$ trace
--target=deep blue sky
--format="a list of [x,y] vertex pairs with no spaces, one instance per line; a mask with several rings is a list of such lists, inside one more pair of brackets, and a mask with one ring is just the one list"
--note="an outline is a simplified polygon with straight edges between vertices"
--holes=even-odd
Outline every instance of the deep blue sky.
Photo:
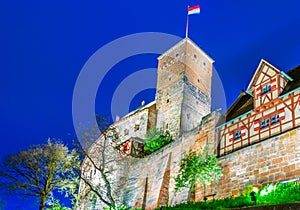
[[[187,5],[201,4],[201,14],[190,17],[190,38],[212,57],[215,61],[215,66],[223,82],[227,96],[229,106],[242,90],[246,88],[261,58],[265,59],[280,69],[286,71],[300,64],[300,0],[263,0],[242,1],[238,0],[220,1],[205,0],[197,1],[179,1],[163,0],[139,1],[135,0],[129,1],[64,1],[60,0],[42,1],[19,1],[0,1],[0,57],[1,65],[0,88],[1,92],[0,115],[1,141],[0,156],[16,152],[21,149],[25,149],[32,144],[43,143],[49,137],[60,138],[66,142],[74,138],[74,130],[72,122],[72,97],[74,85],[81,69],[87,60],[94,52],[107,43],[117,38],[134,33],[143,32],[163,32],[183,37],[185,33],[185,26]],[[157,66],[156,55],[136,57],[124,62],[120,68],[123,73],[118,72],[117,68],[108,76],[102,88],[107,89],[102,97],[110,98],[116,86],[124,76],[124,68],[131,72],[143,68],[148,68]],[[132,108],[143,99],[148,102],[154,99],[153,91],[146,91],[133,99]],[[110,99],[103,104],[97,103],[96,110],[100,113],[109,113]]]

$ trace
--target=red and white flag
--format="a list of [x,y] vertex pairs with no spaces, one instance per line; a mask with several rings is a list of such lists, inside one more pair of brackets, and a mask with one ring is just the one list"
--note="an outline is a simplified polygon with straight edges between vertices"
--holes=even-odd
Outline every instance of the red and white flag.
[[188,7],[188,15],[199,14],[200,12],[200,5],[195,5],[197,6]]

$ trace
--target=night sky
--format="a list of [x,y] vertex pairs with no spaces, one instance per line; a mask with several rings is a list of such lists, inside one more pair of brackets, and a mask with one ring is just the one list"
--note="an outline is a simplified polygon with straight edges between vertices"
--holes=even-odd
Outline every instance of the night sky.
[[[242,1],[238,0],[220,1],[203,0],[199,1],[174,1],[168,0],[136,1],[71,1],[45,0],[43,1],[0,1],[0,57],[1,65],[0,88],[1,92],[0,115],[1,141],[0,156],[10,154],[26,148],[33,144],[44,143],[48,137],[59,138],[67,143],[76,138],[72,118],[72,100],[74,87],[78,76],[85,63],[95,52],[106,44],[118,38],[135,33],[148,32],[161,32],[185,37],[185,29],[187,5],[201,4],[201,14],[190,16],[190,25],[189,37],[215,60],[215,67],[222,81],[225,90],[228,107],[245,87],[246,88],[260,61],[263,58],[281,70],[286,71],[300,64],[300,0],[263,0]],[[141,69],[156,68],[158,54],[144,54],[127,58],[114,66],[104,79],[99,87],[97,95],[95,109],[99,114],[110,116],[110,111],[112,96],[118,85],[128,76]],[[154,100],[155,89],[149,89],[139,93],[131,99],[130,110],[135,109],[143,99],[148,103]],[[24,206],[24,202],[13,199],[4,198],[8,203],[8,209],[15,209],[16,204]],[[28,206],[19,209],[31,209]]]

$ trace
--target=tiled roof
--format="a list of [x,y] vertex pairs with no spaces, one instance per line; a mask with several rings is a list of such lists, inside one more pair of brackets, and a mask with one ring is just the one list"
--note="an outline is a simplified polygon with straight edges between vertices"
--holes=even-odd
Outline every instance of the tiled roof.
[[[253,97],[245,92],[241,92],[239,96],[225,113],[226,121],[227,122],[249,111],[254,109],[253,101]],[[293,81],[288,81],[288,82],[283,91],[281,94],[282,95],[291,91],[299,87],[300,87],[300,65],[292,69],[285,73],[293,79]]]
[[293,81],[289,81],[285,87],[282,93],[280,94],[282,95],[291,91],[299,87],[300,87],[300,65],[292,69],[285,73],[293,79]]

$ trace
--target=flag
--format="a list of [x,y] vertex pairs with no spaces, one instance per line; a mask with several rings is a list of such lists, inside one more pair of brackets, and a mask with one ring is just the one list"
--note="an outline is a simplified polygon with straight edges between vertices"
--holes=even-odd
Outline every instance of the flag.
[[199,14],[200,12],[200,5],[195,5],[197,6],[188,7],[188,15]]

